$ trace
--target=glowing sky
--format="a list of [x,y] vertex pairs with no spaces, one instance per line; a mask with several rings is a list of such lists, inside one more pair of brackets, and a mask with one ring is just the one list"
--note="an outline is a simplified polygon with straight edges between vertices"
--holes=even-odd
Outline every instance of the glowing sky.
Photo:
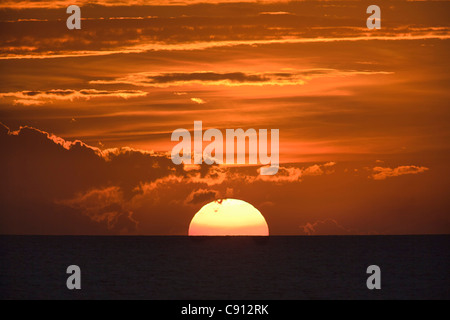
[[[272,234],[291,234],[446,233],[450,232],[448,165],[450,145],[449,74],[448,54],[450,47],[448,15],[450,3],[445,1],[377,1],[382,10],[382,29],[369,31],[365,26],[367,1],[241,1],[100,1],[75,1],[81,6],[82,30],[68,30],[65,26],[67,1],[0,1],[0,110],[2,158],[2,207],[0,229],[2,233],[90,233],[186,234],[190,219],[206,202],[223,197],[242,199],[254,205],[266,217]],[[173,146],[169,136],[177,127],[192,130],[195,119],[203,121],[204,128],[280,128],[280,172],[274,177],[260,177],[255,167],[176,167],[164,156]]]

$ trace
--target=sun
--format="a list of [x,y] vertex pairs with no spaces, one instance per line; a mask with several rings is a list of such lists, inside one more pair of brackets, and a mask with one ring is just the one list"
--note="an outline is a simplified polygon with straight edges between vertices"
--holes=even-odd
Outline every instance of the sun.
[[230,235],[235,236],[269,236],[269,231],[267,223],[260,211],[250,204],[244,201],[235,199],[224,199],[211,202],[205,205],[196,213],[191,222],[189,228],[189,236],[226,236]]

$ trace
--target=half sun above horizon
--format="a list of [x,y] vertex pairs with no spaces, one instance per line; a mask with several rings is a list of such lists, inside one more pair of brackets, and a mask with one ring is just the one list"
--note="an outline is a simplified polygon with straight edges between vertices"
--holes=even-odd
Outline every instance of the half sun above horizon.
[[242,200],[232,199],[221,199],[209,203],[205,205],[196,213],[191,222],[189,228],[189,236],[269,236],[269,231],[267,223],[260,211],[250,204]]

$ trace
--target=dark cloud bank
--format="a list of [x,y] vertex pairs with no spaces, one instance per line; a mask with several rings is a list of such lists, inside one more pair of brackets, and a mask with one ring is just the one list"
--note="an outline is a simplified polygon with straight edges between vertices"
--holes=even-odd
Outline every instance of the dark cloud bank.
[[396,169],[383,168],[390,174],[384,179],[373,179],[373,166],[378,164],[374,161],[371,168],[362,163],[359,170],[348,170],[349,164],[299,164],[280,167],[280,174],[273,177],[263,177],[258,174],[258,167],[244,167],[230,168],[203,165],[193,169],[175,166],[167,155],[136,150],[128,148],[101,150],[77,141],[71,142],[31,127],[23,127],[16,131],[12,131],[0,124],[1,171],[0,194],[0,234],[130,234],[181,235],[187,233],[189,222],[202,205],[213,200],[231,196],[249,202],[262,212],[268,223],[271,234],[298,234],[311,235],[334,234],[388,234],[449,233],[448,211],[450,207],[448,195],[448,182],[442,178],[447,169],[435,165],[429,170],[409,172],[414,166],[393,167],[409,169],[408,173],[392,174]]
[[33,128],[23,127],[14,133],[4,126],[0,125],[0,143],[2,154],[0,165],[2,169],[1,196],[2,209],[0,229],[0,233],[41,233],[45,234],[62,233],[131,233],[135,231],[137,222],[133,219],[131,213],[124,208],[122,203],[133,196],[133,189],[141,181],[152,181],[170,174],[175,174],[182,168],[174,166],[170,159],[163,155],[150,154],[128,149],[123,149],[104,152],[86,145],[80,141],[68,142]]

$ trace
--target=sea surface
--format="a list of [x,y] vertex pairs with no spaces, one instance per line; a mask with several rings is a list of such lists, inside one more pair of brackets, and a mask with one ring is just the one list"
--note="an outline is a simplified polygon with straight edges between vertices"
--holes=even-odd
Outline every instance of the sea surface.
[[[237,300],[246,299],[258,300],[327,299],[450,299],[450,293],[450,235],[430,236],[316,236],[228,237],[138,236],[0,236],[0,299],[203,299]],[[81,270],[81,290],[68,290],[66,286],[67,275],[66,270],[69,265],[78,265]],[[367,269],[372,264],[381,268],[381,290],[369,290],[366,285]]]

